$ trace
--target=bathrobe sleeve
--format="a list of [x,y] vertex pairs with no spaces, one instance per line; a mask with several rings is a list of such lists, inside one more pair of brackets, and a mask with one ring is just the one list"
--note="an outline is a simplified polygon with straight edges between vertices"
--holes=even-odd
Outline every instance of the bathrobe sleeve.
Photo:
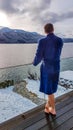
[[59,39],[58,46],[59,50],[59,54],[60,56],[62,51],[63,45],[63,41],[60,37]]
[[38,46],[35,57],[33,63],[34,66],[38,65],[41,61],[43,58],[43,48],[44,50],[42,39],[41,39],[38,44]]

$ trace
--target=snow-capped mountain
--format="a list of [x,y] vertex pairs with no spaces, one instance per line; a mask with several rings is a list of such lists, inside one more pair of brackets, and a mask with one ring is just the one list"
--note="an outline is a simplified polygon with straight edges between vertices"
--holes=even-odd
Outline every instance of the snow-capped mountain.
[[58,36],[62,38],[65,43],[73,42],[73,32],[67,31],[68,32],[56,33],[57,35]]
[[0,27],[0,43],[36,43],[42,36],[43,38],[43,36],[35,32],[29,32],[22,30],[16,29],[12,29],[5,27]]
[[69,30],[69,32],[57,33],[57,35],[63,38],[73,38],[73,32],[70,32]]
[[[1,27],[0,25],[0,43],[37,43],[37,41],[43,37],[45,36],[39,34],[35,32],[30,32],[18,29],[11,29],[7,27]],[[61,33],[57,33],[57,35],[62,38],[63,38],[64,42],[73,42],[73,33],[71,32],[64,32],[63,34]]]

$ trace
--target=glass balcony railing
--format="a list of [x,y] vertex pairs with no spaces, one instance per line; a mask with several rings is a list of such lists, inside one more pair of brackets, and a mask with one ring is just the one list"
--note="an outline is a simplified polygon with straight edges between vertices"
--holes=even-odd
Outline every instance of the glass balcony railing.
[[[27,63],[29,61],[29,57],[26,62],[26,63],[27,64],[17,65],[12,65],[11,67],[11,63],[10,60],[8,61],[10,65],[5,65],[5,68],[4,65],[5,62],[2,62],[3,66],[3,68],[0,64],[0,107],[0,123],[1,123],[16,116],[29,110],[42,104],[46,101],[47,97],[46,94],[44,97],[44,94],[39,92],[40,78],[40,64],[36,67],[35,67],[31,64]],[[60,95],[73,90],[73,54],[71,57],[71,53],[70,51],[70,56],[68,55],[66,59],[65,57],[61,59],[61,72],[59,84],[58,91],[55,96],[60,96]],[[20,62],[21,57],[20,55],[17,62]],[[27,53],[30,54],[31,52]],[[22,59],[21,62],[23,61]],[[16,64],[16,61],[15,62]]]

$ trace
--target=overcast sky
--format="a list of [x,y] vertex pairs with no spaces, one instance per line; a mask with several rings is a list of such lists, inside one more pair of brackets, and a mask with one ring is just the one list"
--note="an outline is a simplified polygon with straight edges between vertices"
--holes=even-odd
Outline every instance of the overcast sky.
[[43,28],[44,24],[46,24],[48,22],[52,22],[55,26],[55,28],[56,32],[69,31],[69,32],[73,30],[73,0],[0,0],[0,14],[3,13],[5,14],[8,22],[8,26],[12,28],[16,28],[23,29],[28,31],[32,31],[36,32],[43,33]]

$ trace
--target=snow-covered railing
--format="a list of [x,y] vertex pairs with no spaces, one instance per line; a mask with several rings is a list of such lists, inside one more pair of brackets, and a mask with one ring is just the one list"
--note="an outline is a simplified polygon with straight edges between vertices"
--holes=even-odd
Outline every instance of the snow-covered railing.
[[[9,67],[18,66],[27,64],[31,64],[32,62],[36,51],[37,45],[36,43],[32,44],[32,43],[30,44],[0,44],[0,68],[4,68]],[[60,58],[66,58],[73,57],[73,43],[65,43],[63,49],[62,53],[62,57]]]

